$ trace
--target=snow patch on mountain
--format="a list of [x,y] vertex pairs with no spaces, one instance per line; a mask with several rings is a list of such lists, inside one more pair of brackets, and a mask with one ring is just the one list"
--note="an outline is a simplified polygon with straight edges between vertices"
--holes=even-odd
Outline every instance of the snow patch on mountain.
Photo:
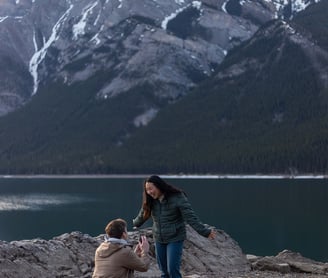
[[[101,84],[101,91],[94,94],[101,99],[110,98],[144,83],[145,76],[150,79],[149,83],[169,84],[167,88],[156,90],[156,96],[174,100],[185,93],[198,82],[212,73],[230,49],[251,37],[261,24],[273,19],[278,6],[280,18],[285,10],[288,17],[292,14],[290,10],[299,11],[320,0],[223,0],[219,1],[209,0],[204,1],[182,0],[137,0],[133,1],[121,0],[62,0],[58,1],[46,0],[0,0],[0,33],[2,57],[7,57],[11,57],[13,70],[8,70],[8,62],[3,58],[2,65],[3,80],[10,80],[10,86],[5,82],[0,83],[0,99],[8,99],[8,91],[15,96],[15,101],[11,101],[7,108],[0,100],[0,111],[11,111],[22,105],[37,92],[39,84],[47,80],[63,80],[68,84],[87,79],[98,70],[112,72],[109,84]],[[178,37],[178,33],[187,31],[180,23],[186,17],[191,20],[187,30],[192,35]],[[239,10],[238,3],[241,7],[241,13],[236,15],[229,14],[236,5]],[[22,69],[23,74],[16,74],[14,80],[12,76],[16,69]],[[196,15],[198,19],[188,17],[190,12]],[[172,32],[165,32],[169,26]]]
[[266,2],[271,3],[276,7],[276,13],[275,18],[279,18],[279,15],[283,9],[289,5],[291,6],[291,11],[292,15],[294,15],[299,12],[306,9],[307,7],[313,3],[317,3],[321,0],[306,1],[302,0],[291,0],[293,1],[287,0],[265,0]]
[[[15,0],[15,4],[17,5],[20,4],[20,0]],[[35,0],[31,0],[32,3],[35,3]]]
[[[284,18],[284,12],[283,12],[286,7],[290,6],[291,14],[294,15],[299,12],[307,8],[311,4],[320,2],[320,0],[267,0],[260,0],[256,1],[250,0],[240,0],[239,3],[240,6],[253,5],[257,5],[258,3],[265,2],[269,5],[273,5],[275,7],[275,11],[274,18],[278,19],[279,18]],[[222,3],[221,8],[222,12],[228,13],[227,8],[226,8],[229,3],[232,0],[227,0]]]
[[87,24],[87,19],[88,15],[92,13],[93,9],[98,5],[98,1],[94,1],[96,2],[90,4],[82,10],[82,16],[80,21],[73,26],[73,39],[76,40],[77,40],[79,36],[81,36],[85,34],[85,28]]
[[38,50],[36,42],[36,34],[34,30],[33,40],[35,49],[35,52],[30,61],[29,66],[29,70],[33,78],[33,83],[34,83],[32,95],[34,95],[37,91],[39,82],[38,77],[38,68],[39,64],[43,61],[47,53],[48,49],[52,44],[52,43],[58,39],[59,35],[59,30],[62,25],[66,20],[68,15],[74,6],[71,4],[67,11],[61,16],[54,26],[52,30],[52,32],[48,40],[44,39],[44,43],[41,49]]
[[150,108],[150,109],[146,111],[142,114],[138,116],[134,119],[134,125],[137,127],[146,126],[157,114],[159,110],[154,108]]
[[[201,8],[201,2],[199,1],[193,1],[192,3],[184,7],[178,9],[174,12],[168,16],[162,21],[161,25],[162,29],[166,30],[168,22],[178,16],[178,14],[182,12],[186,9],[191,6],[200,10]],[[178,4],[181,4],[185,2],[183,1],[179,1],[180,3]]]
[[8,18],[10,17],[8,16],[4,16],[6,17],[0,17],[0,23],[4,21]]
[[[297,0],[296,1],[292,1],[292,10],[295,12],[299,12],[307,8],[311,3],[311,1]],[[321,0],[314,0],[314,3],[317,3]]]

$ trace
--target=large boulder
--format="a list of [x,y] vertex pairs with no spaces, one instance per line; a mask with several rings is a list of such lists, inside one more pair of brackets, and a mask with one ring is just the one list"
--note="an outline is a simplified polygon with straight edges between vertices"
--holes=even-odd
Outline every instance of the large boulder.
[[318,275],[323,275],[328,278],[328,263],[324,263],[315,261],[304,257],[299,253],[293,252],[289,250],[285,250],[274,256],[259,256],[247,255],[248,259],[251,264],[253,270],[269,271],[273,271],[283,273],[298,273]]
[[[199,235],[187,225],[187,238],[185,242],[182,259],[182,270],[184,278],[251,278],[255,277],[260,278],[302,278],[306,277],[317,278],[328,277],[328,264],[311,260],[286,249],[275,256],[267,256],[263,257],[252,255],[244,255],[237,243],[227,234],[221,230],[217,230],[217,236],[215,240],[210,240]],[[94,254],[96,249],[103,240],[104,234],[95,237],[77,232],[72,232],[61,235],[50,240],[37,239],[8,242],[0,241],[0,278],[51,278],[55,277],[76,278],[91,278],[94,266]],[[129,231],[129,237],[132,244],[136,244],[140,234],[146,235],[150,243],[151,267],[146,273],[136,272],[135,277],[161,277],[156,263],[154,245],[151,228]]]
[[[94,254],[96,249],[103,240],[103,234],[97,237],[93,237],[79,232],[74,232],[61,235],[50,240],[37,239],[8,242],[0,241],[0,277],[12,278],[29,277],[40,277],[44,278],[63,277],[71,277],[86,278],[92,276],[94,264]],[[199,235],[192,229],[188,225],[187,233],[182,260],[182,270],[185,276],[194,277],[202,277],[211,276],[224,277],[230,274],[244,273],[250,271],[250,265],[242,251],[236,242],[228,235],[225,232],[218,230],[216,240],[210,240]],[[151,259],[151,266],[148,272],[144,273],[136,272],[136,277],[159,277],[160,275],[156,262],[151,229],[150,228],[129,232],[130,241],[135,245],[140,234],[146,235],[151,245],[150,253]]]
[[[204,277],[227,277],[232,274],[244,273],[250,271],[250,265],[246,257],[237,243],[227,234],[221,230],[217,230],[217,236],[215,240],[212,240],[202,237],[189,226],[187,224],[187,239],[184,244],[184,248],[182,258],[182,272],[185,276],[206,278]],[[151,253],[150,251],[152,257],[151,268],[147,273],[136,273],[136,277],[161,277],[155,260],[155,253],[151,230],[142,230],[141,233],[145,233],[152,246]],[[130,235],[131,239],[136,240],[138,238],[139,232],[138,231]]]
[[79,232],[73,232],[69,234],[64,234],[49,241],[40,239],[26,240],[9,242],[0,242],[0,277],[13,278],[23,278],[78,277],[82,278],[91,277],[91,272],[94,264],[93,260],[94,252],[99,244],[97,240],[88,235],[84,235]]

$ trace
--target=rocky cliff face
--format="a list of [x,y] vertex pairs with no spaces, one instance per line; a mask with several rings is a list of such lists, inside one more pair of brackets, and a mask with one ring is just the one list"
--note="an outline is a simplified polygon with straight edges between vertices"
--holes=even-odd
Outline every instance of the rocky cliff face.
[[[304,258],[300,255],[286,250],[274,257],[267,257],[245,256],[236,242],[223,231],[218,231],[217,237],[214,241],[201,237],[188,226],[187,234],[188,238],[185,243],[182,261],[182,271],[185,278],[244,277],[261,277],[265,278],[286,277],[328,277],[328,264],[317,262]],[[0,276],[9,278],[32,277],[50,278],[55,277],[65,277],[88,278],[92,276],[94,264],[94,252],[103,239],[102,235],[94,238],[88,235],[77,232],[71,232],[54,238],[48,241],[40,239],[6,242],[0,242]],[[154,248],[150,229],[141,231],[149,238],[151,246],[150,252],[151,260],[150,269],[145,273],[135,273],[135,277],[159,277],[159,271],[155,261]],[[140,232],[129,232],[130,240],[135,245]]]
[[[325,160],[318,160],[316,150],[321,154],[326,150],[325,127],[327,72],[327,54],[321,44],[326,45],[326,2],[302,0],[289,1],[273,0],[240,1],[142,0],[129,1],[125,0],[66,0],[54,1],[50,0],[20,1],[6,0],[0,2],[0,117],[0,172],[7,174],[110,173],[143,173],[147,172],[178,173],[247,173],[262,173],[311,172],[322,173],[327,169]],[[311,134],[314,138],[302,140],[297,147],[300,153],[294,151],[296,145],[289,146],[289,142],[300,141],[300,134]],[[314,120],[295,131],[293,122],[310,118]],[[286,23],[281,20],[266,23],[276,18],[293,20]],[[286,130],[291,131],[290,137],[286,137]],[[315,97],[310,100],[309,89]],[[272,127],[277,134],[272,136]],[[7,113],[16,109],[17,113]],[[250,140],[239,140],[246,137]]]
[[[286,8],[289,16],[315,1],[290,1],[286,4],[276,1],[215,1],[167,0],[163,1],[141,0],[132,1],[52,0],[43,1],[33,0],[6,0],[0,2],[0,77],[2,81],[0,85],[0,115],[3,115],[23,105],[37,92],[40,85],[46,85],[52,82],[60,82],[68,85],[78,82],[83,82],[100,73],[106,72],[107,77],[95,94],[98,98],[109,98],[125,92],[137,91],[138,87],[146,85],[153,96],[169,103],[181,97],[202,80],[209,77],[231,48],[252,36],[259,26],[274,18],[286,16]],[[160,107],[152,101],[145,110],[151,109],[153,116]]]

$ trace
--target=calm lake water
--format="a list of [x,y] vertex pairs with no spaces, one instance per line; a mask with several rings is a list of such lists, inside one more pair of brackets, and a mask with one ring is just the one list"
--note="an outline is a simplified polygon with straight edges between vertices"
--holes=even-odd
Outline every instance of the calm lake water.
[[[328,179],[225,179],[189,178],[164,178],[170,183],[185,190],[195,211],[202,221],[225,231],[237,241],[245,254],[268,255],[275,255],[286,248],[300,253],[304,256],[317,260],[328,262]],[[104,228],[109,220],[120,217],[126,219],[132,230],[132,220],[140,209],[143,177],[139,178],[0,178],[0,240],[8,241],[37,238],[49,239],[67,232],[78,231],[95,236],[104,233]]]

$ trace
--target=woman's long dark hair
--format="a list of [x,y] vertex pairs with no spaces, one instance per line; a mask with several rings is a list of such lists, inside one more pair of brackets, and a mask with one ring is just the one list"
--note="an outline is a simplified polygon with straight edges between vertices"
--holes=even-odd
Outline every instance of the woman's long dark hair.
[[149,176],[151,177],[146,178],[143,184],[143,198],[142,207],[144,211],[144,212],[143,216],[145,220],[149,218],[151,214],[152,205],[154,200],[151,196],[147,194],[146,189],[146,184],[147,182],[152,183],[164,194],[164,197],[167,197],[173,194],[183,192],[182,190],[171,185],[165,182],[163,179],[156,175]]

